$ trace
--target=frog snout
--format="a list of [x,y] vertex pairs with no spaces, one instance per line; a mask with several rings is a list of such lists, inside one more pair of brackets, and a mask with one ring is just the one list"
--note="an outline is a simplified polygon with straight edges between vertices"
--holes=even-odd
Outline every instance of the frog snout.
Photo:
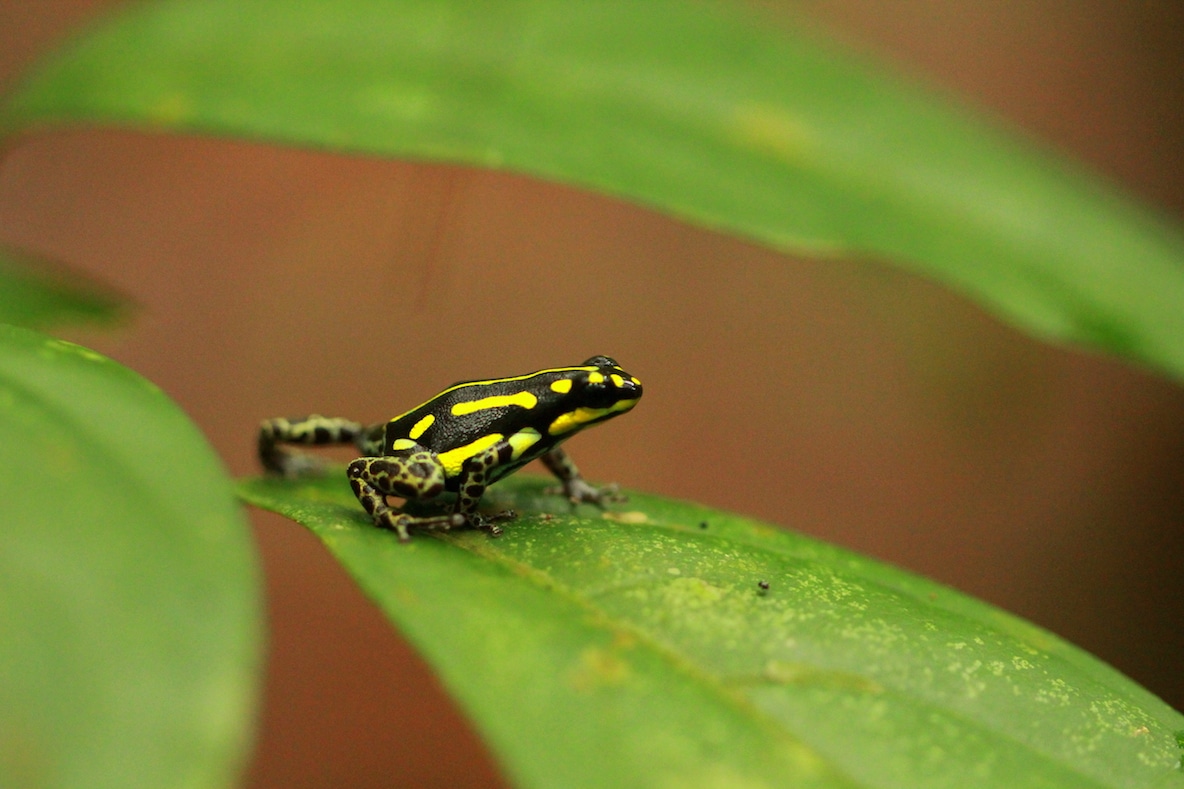
[[622,400],[635,400],[641,397],[643,390],[642,384],[638,379],[630,377],[622,377],[617,385],[618,396]]

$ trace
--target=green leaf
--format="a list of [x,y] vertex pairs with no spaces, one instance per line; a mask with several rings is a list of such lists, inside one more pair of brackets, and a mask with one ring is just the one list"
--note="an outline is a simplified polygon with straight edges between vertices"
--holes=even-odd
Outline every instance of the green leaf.
[[171,400],[145,380],[92,351],[22,329],[0,325],[0,685],[0,786],[37,788],[224,787],[234,784],[248,743],[260,656],[259,582],[249,534],[224,471],[199,432]]
[[415,643],[469,713],[516,784],[525,787],[1015,787],[1184,787],[1177,732],[1184,732],[1184,717],[1114,670],[1041,629],[947,588],[855,554],[734,515],[640,494],[606,514],[584,506],[573,516],[563,499],[543,493],[544,481],[519,475],[492,488],[493,507],[512,507],[522,513],[498,540],[473,531],[437,537],[418,535],[408,545],[369,524],[341,475],[294,483],[260,478],[239,483],[244,500],[298,520],[316,533],[396,625]]
[[674,0],[450,0],[175,0],[141,5],[90,32],[41,67],[7,105],[6,126],[91,122],[231,135],[346,151],[447,160],[517,170],[618,195],[700,224],[795,252],[886,258],[945,283],[1036,335],[1121,353],[1184,380],[1184,240],[1177,228],[1055,157],[999,131],[969,112],[844,57],[810,38],[714,4]]
[[0,247],[0,322],[33,327],[43,327],[65,323],[84,323],[111,324],[124,317],[128,311],[127,300],[107,288],[59,265],[26,252]]

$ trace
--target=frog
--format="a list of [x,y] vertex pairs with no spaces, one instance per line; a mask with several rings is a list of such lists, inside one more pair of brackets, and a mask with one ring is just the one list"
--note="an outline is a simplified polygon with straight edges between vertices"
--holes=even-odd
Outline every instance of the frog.
[[[481,529],[496,537],[503,533],[500,523],[515,518],[513,510],[485,516],[478,508],[488,487],[537,459],[560,481],[562,491],[573,505],[588,503],[604,508],[608,503],[625,499],[615,484],[598,487],[588,484],[561,445],[579,432],[633,410],[643,394],[642,381],[625,371],[612,357],[596,355],[576,366],[547,368],[522,375],[456,382],[415,408],[384,422],[368,425],[353,420],[314,414],[299,418],[271,418],[260,423],[257,449],[262,467],[270,475],[292,478],[323,474],[327,467],[322,459],[285,445],[324,446],[353,444],[361,456],[348,464],[345,477],[362,507],[377,527],[394,532],[402,543],[409,541],[413,532],[448,531],[465,527]],[[437,513],[424,514],[419,504],[429,504],[446,494],[454,494],[452,505]],[[387,497],[403,498],[403,506],[391,506]]]

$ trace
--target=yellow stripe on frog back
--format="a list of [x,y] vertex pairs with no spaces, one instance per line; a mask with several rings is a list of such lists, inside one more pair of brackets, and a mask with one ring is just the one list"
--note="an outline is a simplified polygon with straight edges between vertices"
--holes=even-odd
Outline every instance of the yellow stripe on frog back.
[[452,392],[468,387],[481,387],[494,384],[524,381],[539,376],[558,373],[582,372],[596,371],[598,367],[581,365],[566,367],[550,368],[521,375],[502,378],[473,381],[458,383],[443,390],[414,408],[408,410],[388,421],[395,422]]
[[536,406],[538,400],[535,395],[526,391],[521,391],[511,395],[494,395],[470,401],[458,402],[452,406],[451,413],[455,416],[462,416],[484,410],[513,406],[518,406],[528,410]]
[[479,454],[490,447],[503,440],[503,435],[498,433],[492,433],[483,436],[468,444],[437,454],[437,458],[444,468],[447,477],[451,478],[458,475],[465,461]]

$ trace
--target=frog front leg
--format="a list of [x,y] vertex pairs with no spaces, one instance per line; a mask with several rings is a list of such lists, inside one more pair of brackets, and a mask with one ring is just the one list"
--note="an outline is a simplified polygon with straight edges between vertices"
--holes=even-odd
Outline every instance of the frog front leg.
[[562,491],[574,505],[583,502],[592,503],[602,507],[609,502],[625,501],[626,497],[618,491],[618,487],[615,483],[598,488],[585,481],[574,463],[562,448],[556,446],[540,458],[543,463],[562,483]]
[[509,463],[513,455],[514,448],[509,442],[502,440],[466,459],[462,464],[457,477],[457,498],[454,514],[464,518],[473,527],[488,530],[492,536],[498,536],[504,532],[497,522],[517,518],[516,513],[512,510],[507,510],[489,517],[483,516],[478,512],[478,507],[486,489],[494,480],[495,470]]
[[354,494],[377,526],[395,531],[401,541],[409,541],[409,528],[446,530],[464,525],[465,517],[455,512],[447,515],[422,517],[409,515],[390,507],[385,499],[388,495],[416,501],[430,500],[441,494],[445,488],[445,470],[435,454],[422,447],[387,456],[358,458],[347,467],[347,476]]

